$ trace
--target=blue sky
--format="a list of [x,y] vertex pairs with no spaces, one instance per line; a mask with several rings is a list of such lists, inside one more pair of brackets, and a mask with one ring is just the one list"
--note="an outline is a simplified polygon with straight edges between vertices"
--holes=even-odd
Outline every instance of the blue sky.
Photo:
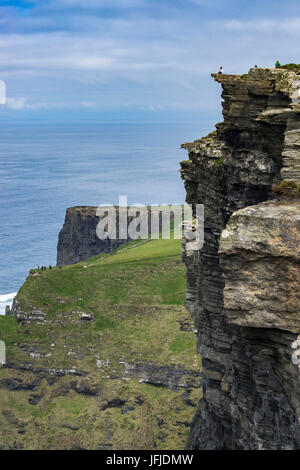
[[210,77],[210,73],[218,70],[221,64],[227,73],[245,73],[255,64],[262,66],[272,66],[277,58],[283,63],[294,62],[300,63],[300,1],[291,0],[77,0],[0,0],[0,78],[7,84],[7,105],[5,110],[1,109],[1,115],[19,116],[96,115],[112,114],[123,116],[134,113],[143,113],[148,116],[202,116],[214,114],[220,109],[219,87]]

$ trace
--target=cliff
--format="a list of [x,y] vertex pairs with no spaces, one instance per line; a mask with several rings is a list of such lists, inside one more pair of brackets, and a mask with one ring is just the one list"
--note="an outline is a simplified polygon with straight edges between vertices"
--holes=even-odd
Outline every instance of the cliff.
[[109,253],[128,241],[127,239],[123,240],[118,239],[112,240],[109,238],[102,240],[97,237],[96,228],[99,222],[99,218],[96,214],[97,207],[87,206],[72,207],[67,209],[64,224],[59,234],[57,248],[57,265],[62,266],[70,264],[74,264],[88,259],[102,253]]
[[201,360],[195,353],[195,335],[192,323],[183,305],[185,290],[185,268],[180,258],[180,240],[134,241],[109,255],[100,255],[78,264],[41,270],[31,270],[14,303],[11,316],[0,316],[0,339],[5,342],[7,354],[5,367],[0,368],[0,449],[6,449],[180,449],[184,448],[196,406],[202,394],[199,372]]
[[[5,341],[7,353],[6,364],[0,370],[0,449],[180,449],[186,444],[189,449],[300,449],[300,384],[299,373],[300,325],[298,312],[300,269],[299,255],[300,223],[300,113],[298,91],[300,76],[296,69],[277,69],[251,69],[248,75],[212,75],[222,86],[224,122],[217,124],[217,130],[206,137],[182,146],[189,151],[189,160],[182,162],[182,176],[186,186],[188,204],[205,204],[205,243],[200,251],[188,251],[183,239],[182,256],[187,269],[181,264],[178,240],[148,240],[133,242],[109,256],[97,254],[112,250],[112,244],[104,246],[96,236],[95,208],[68,208],[64,227],[60,235],[58,267],[44,270],[31,270],[14,303],[11,315],[0,318],[0,339]],[[187,277],[186,305],[193,318],[194,324],[187,318],[183,303]],[[199,356],[194,356],[194,336],[196,331]],[[60,267],[80,259],[86,262]]]
[[[119,238],[120,215],[120,208],[115,206],[116,216],[116,237],[112,239],[109,237],[102,239],[98,238],[96,231],[98,223],[104,218],[106,214],[102,216],[96,215],[97,207],[87,206],[72,207],[67,209],[64,224],[58,236],[57,253],[57,266],[62,266],[71,264],[75,264],[101,254],[106,254],[110,253],[126,243],[134,240],[129,233],[129,228],[135,217],[130,208],[122,208],[122,216],[126,213],[127,223],[127,235],[123,238]],[[156,235],[163,230],[164,224],[169,220],[163,218],[164,211],[167,206],[155,206],[145,208],[145,213],[148,226],[148,233]],[[170,218],[171,224],[174,219],[174,213],[171,211]],[[138,223],[137,231],[141,230]]]
[[300,378],[298,366],[292,362],[294,342],[300,332],[299,313],[300,285],[299,241],[300,233],[300,205],[299,201],[300,165],[300,111],[298,93],[300,75],[296,69],[257,69],[250,69],[248,75],[212,75],[222,86],[224,122],[217,124],[216,131],[205,138],[182,145],[189,153],[189,160],[182,162],[182,173],[187,193],[187,202],[205,204],[205,243],[200,251],[188,252],[183,249],[183,259],[187,267],[187,286],[186,305],[193,317],[198,332],[197,336],[198,352],[202,355],[203,375],[203,396],[194,419],[187,446],[193,449],[300,449]]

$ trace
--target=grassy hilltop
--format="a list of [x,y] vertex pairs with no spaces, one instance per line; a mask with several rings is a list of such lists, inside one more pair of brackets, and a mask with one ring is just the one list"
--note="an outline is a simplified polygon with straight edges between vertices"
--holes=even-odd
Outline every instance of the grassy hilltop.
[[44,449],[69,448],[104,449],[179,449],[184,447],[192,418],[201,393],[199,378],[200,358],[196,354],[193,327],[183,306],[186,280],[185,268],[180,258],[180,241],[171,239],[132,242],[110,255],[99,256],[78,264],[44,271],[32,270],[17,296],[18,304],[17,317],[0,317],[0,338],[7,343],[7,365],[0,370],[0,448]]

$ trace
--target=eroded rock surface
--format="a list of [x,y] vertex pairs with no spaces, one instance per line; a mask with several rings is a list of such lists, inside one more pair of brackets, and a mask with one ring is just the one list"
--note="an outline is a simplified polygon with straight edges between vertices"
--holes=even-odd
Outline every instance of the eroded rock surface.
[[234,213],[221,237],[219,252],[221,256],[221,264],[225,280],[224,299],[224,305],[227,317],[230,322],[243,326],[258,328],[275,328],[300,333],[300,203],[286,204],[263,203],[259,205],[248,207]]
[[295,203],[278,201],[268,204],[260,204],[273,199],[272,186],[286,180],[300,183],[299,150],[300,115],[297,90],[300,76],[296,72],[283,69],[251,69],[247,75],[212,75],[222,86],[224,122],[216,125],[217,131],[200,140],[182,146],[189,151],[189,160],[182,162],[182,175],[186,187],[188,203],[205,205],[205,243],[200,251],[186,251],[183,243],[183,258],[187,267],[187,290],[186,305],[192,315],[198,330],[197,343],[203,366],[203,398],[200,402],[186,447],[196,449],[300,449],[300,377],[298,366],[292,362],[292,344],[300,332],[297,310],[299,294],[299,206]]
[[87,206],[72,207],[67,209],[64,224],[59,234],[57,249],[57,265],[60,266],[77,263],[88,259],[102,253],[109,253],[128,241],[127,239],[112,239],[108,238],[104,240],[99,239],[96,232],[96,229],[100,219],[96,214],[97,207]]
[[[103,209],[103,214],[97,216],[97,207],[89,206],[79,206],[67,208],[64,224],[59,234],[57,248],[57,266],[61,266],[75,264],[101,254],[106,254],[110,253],[126,243],[134,240],[138,238],[146,238],[148,234],[156,235],[163,229],[168,229],[168,219],[164,219],[163,214],[167,206],[163,206],[146,207],[139,212],[138,208],[134,208],[120,207],[115,207],[115,232],[111,238],[110,234],[107,238],[99,238],[97,231],[97,227],[100,221],[107,217],[108,212]],[[170,213],[170,221],[174,220],[174,213]],[[143,232],[146,228],[146,237]],[[139,225],[138,220],[142,221]],[[106,209],[110,210],[111,206]],[[111,227],[113,219],[110,223]]]

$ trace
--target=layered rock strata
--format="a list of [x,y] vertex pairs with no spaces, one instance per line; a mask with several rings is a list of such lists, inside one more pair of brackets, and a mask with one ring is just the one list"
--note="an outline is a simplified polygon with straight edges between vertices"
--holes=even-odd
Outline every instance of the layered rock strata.
[[[59,234],[57,248],[57,266],[63,266],[77,263],[98,255],[102,253],[107,254],[118,248],[128,242],[136,239],[136,237],[132,236],[129,228],[131,223],[136,224],[137,232],[141,230],[140,225],[136,222],[139,217],[146,217],[147,221],[146,225],[147,233],[155,238],[159,233],[168,223],[168,219],[163,216],[166,212],[167,206],[161,206],[146,207],[142,213],[137,212],[136,215],[130,215],[130,209],[125,207],[123,208],[115,207],[116,215],[116,230],[115,237],[99,238],[97,231],[97,227],[100,221],[107,217],[108,211],[101,215],[97,215],[97,207],[89,206],[79,206],[67,208],[64,224]],[[123,229],[124,233],[120,233],[120,221],[122,224],[124,219],[125,220]],[[174,212],[170,212],[170,224],[174,219]]]
[[286,180],[300,183],[300,113],[298,93],[300,75],[296,71],[284,69],[263,69],[255,68],[246,75],[212,75],[222,86],[224,122],[217,124],[217,131],[200,140],[182,146],[189,151],[189,160],[182,162],[182,175],[186,187],[188,203],[205,205],[205,243],[200,251],[183,251],[183,258],[187,267],[187,288],[186,305],[192,315],[198,330],[197,342],[203,365],[203,397],[196,412],[187,447],[195,449],[300,449],[300,371],[292,359],[297,336],[300,332],[299,313],[300,280],[299,261],[300,205],[297,200],[273,199],[272,186]]
[[72,207],[67,209],[64,224],[59,234],[57,248],[57,265],[60,266],[77,263],[102,253],[109,253],[128,241],[128,239],[111,239],[109,238],[102,240],[98,238],[96,230],[100,218],[96,215],[97,207],[87,206]]

